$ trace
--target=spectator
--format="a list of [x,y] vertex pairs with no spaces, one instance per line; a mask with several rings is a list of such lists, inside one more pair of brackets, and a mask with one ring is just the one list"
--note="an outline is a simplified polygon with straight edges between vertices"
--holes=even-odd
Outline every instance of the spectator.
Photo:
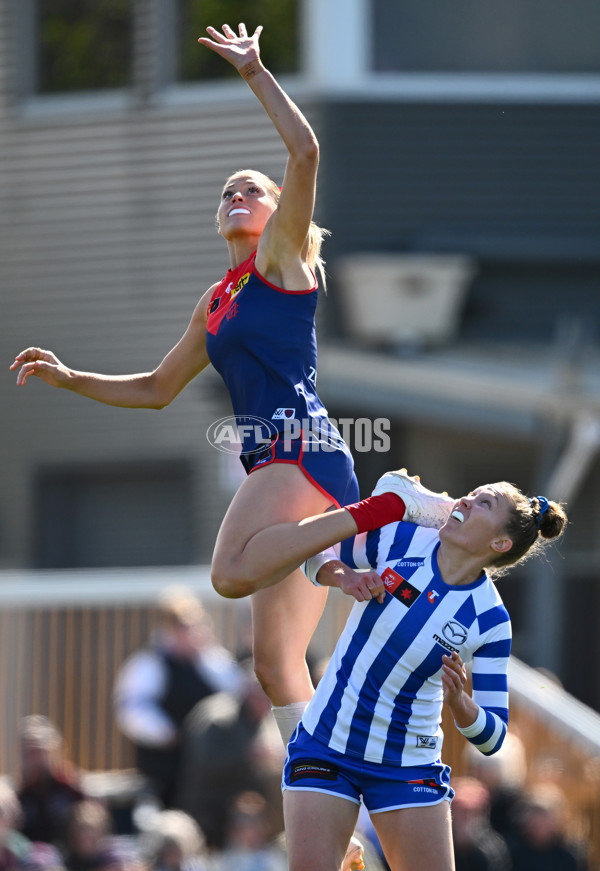
[[516,809],[523,797],[523,787],[527,772],[527,762],[524,744],[519,736],[509,729],[501,748],[491,756],[486,756],[478,752],[471,744],[467,744],[465,751],[470,773],[484,784],[488,790],[490,798],[490,822],[493,829],[506,839],[510,836],[514,823]]
[[456,871],[510,871],[512,866],[508,848],[504,840],[490,825],[490,796],[485,786],[475,778],[467,777],[459,777],[454,780],[455,796],[451,804],[452,818],[452,826]]
[[182,811],[168,810],[156,814],[152,823],[152,828],[141,834],[141,854],[149,871],[205,871],[208,867],[208,857],[205,840],[202,832],[193,819]]
[[109,813],[101,803],[93,800],[89,800],[78,803],[72,810],[67,824],[67,839],[65,851],[65,865],[68,871],[94,871],[107,868],[113,864],[114,856],[110,849],[109,837],[111,832],[111,823]]
[[22,817],[22,812],[16,792],[6,779],[0,779],[0,871],[65,871],[61,855],[57,849],[48,843],[33,843],[18,830]]
[[66,832],[66,822],[71,809],[86,797],[80,785],[79,776],[73,765],[66,760],[63,753],[62,736],[58,729],[47,717],[35,714],[24,717],[19,726],[21,781],[18,796],[22,810],[21,832],[31,841],[48,843],[59,847],[63,845]]
[[57,848],[49,844],[41,842],[31,843],[23,867],[23,871],[66,871],[62,855]]
[[149,788],[165,807],[172,807],[175,787],[181,767],[185,767],[181,751],[182,727],[187,716],[198,702],[218,691],[237,691],[241,684],[241,673],[232,656],[214,641],[208,616],[200,602],[190,590],[178,587],[166,589],[159,603],[159,625],[157,635],[148,649],[136,652],[125,662],[117,676],[114,691],[115,714],[119,728],[135,744],[137,768],[148,778]]
[[0,780],[0,871],[15,871],[24,867],[32,845],[29,840],[18,831],[21,815],[21,809],[17,795],[7,780]]
[[514,871],[589,871],[585,845],[570,840],[567,835],[566,799],[561,789],[552,783],[541,783],[531,789],[524,797],[517,818],[518,823],[509,841]]
[[228,826],[228,816],[233,801],[240,792],[249,790],[261,793],[267,800],[270,834],[271,838],[283,828],[281,788],[281,776],[285,753],[276,724],[273,717],[269,700],[249,665],[243,693],[238,696],[228,693],[215,694],[201,702],[191,713],[185,725],[184,750],[187,763],[182,775],[176,801],[177,805],[193,817],[204,833],[210,848],[223,848]]
[[281,848],[271,837],[267,803],[264,797],[256,792],[248,791],[240,794],[234,801],[229,820],[225,847],[216,858],[215,871],[287,871],[287,858]]

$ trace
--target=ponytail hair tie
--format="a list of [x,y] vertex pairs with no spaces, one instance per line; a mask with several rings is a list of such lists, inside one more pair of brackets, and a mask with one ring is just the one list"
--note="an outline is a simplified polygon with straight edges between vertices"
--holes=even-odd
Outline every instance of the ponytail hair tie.
[[534,505],[533,504],[534,499],[537,499],[538,505],[538,510],[534,513],[534,517],[536,528],[539,529],[541,524],[542,517],[546,512],[548,510],[549,504],[548,500],[543,496],[538,496],[529,499],[530,504]]

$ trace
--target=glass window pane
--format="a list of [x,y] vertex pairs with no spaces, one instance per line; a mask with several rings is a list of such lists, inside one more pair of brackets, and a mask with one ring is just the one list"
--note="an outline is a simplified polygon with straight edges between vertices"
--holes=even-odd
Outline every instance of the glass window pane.
[[113,566],[179,565],[192,562],[194,548],[192,475],[188,463],[182,462],[156,461],[150,465],[136,462],[75,467],[58,467],[41,470],[36,488],[36,504],[39,510],[36,529],[37,549],[37,566],[41,568],[69,568]]
[[387,0],[373,0],[374,68],[378,72],[435,71],[445,72],[592,73],[600,71],[600,3],[596,0],[576,0],[570,3],[563,0],[463,0],[422,0],[410,3],[394,3]]
[[132,3],[128,0],[37,0],[37,92],[42,94],[119,88],[131,85],[132,49]]
[[178,59],[177,80],[182,81],[192,81],[212,79],[234,78],[238,75],[234,68],[213,52],[197,43],[198,36],[206,36],[206,27],[211,25],[219,29],[225,22],[237,31],[238,23],[244,22],[249,33],[253,32],[258,24],[262,24],[264,29],[260,39],[261,56],[266,66],[275,74],[294,73],[298,68],[298,0],[255,0],[251,3],[246,0],[178,0]]

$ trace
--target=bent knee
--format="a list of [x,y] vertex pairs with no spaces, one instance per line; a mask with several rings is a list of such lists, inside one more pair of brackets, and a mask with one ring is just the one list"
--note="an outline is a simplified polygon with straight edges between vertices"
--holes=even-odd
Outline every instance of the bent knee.
[[214,558],[211,568],[211,582],[217,593],[226,598],[242,598],[251,594],[261,588],[261,579],[248,571],[243,565]]
[[254,671],[260,685],[268,697],[274,705],[285,705],[291,702],[310,698],[314,690],[305,658],[299,655],[295,661],[288,660],[284,661],[280,649],[261,643],[263,639],[255,637],[253,649]]
[[225,572],[217,572],[211,569],[211,580],[213,587],[217,593],[223,597],[231,599],[243,598],[254,591],[248,588],[248,584],[241,579]]

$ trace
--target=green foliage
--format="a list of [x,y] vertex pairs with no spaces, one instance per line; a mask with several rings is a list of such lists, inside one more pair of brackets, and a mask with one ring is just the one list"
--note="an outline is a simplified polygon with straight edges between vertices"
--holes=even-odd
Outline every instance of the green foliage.
[[298,0],[178,0],[179,19],[178,26],[179,64],[178,79],[184,81],[232,77],[238,76],[234,69],[211,51],[197,44],[198,37],[206,35],[206,27],[211,25],[218,29],[226,22],[236,31],[239,23],[244,22],[251,34],[260,23],[264,28],[260,40],[261,56],[266,66],[275,74],[295,72],[298,68]]
[[38,0],[38,91],[42,93],[66,92],[124,87],[131,83],[132,38],[132,13],[130,0]]
[[[42,93],[59,93],[127,87],[132,83],[133,0],[37,0],[38,47],[37,66],[37,92]],[[266,65],[276,74],[289,73],[298,70],[298,0],[174,0],[177,34],[177,80],[182,81],[201,81],[238,76],[233,68],[212,52],[196,42],[199,36],[206,35],[206,27],[211,24],[219,29],[226,22],[235,29],[242,20],[250,33],[261,23],[264,28],[261,38],[261,55]]]

